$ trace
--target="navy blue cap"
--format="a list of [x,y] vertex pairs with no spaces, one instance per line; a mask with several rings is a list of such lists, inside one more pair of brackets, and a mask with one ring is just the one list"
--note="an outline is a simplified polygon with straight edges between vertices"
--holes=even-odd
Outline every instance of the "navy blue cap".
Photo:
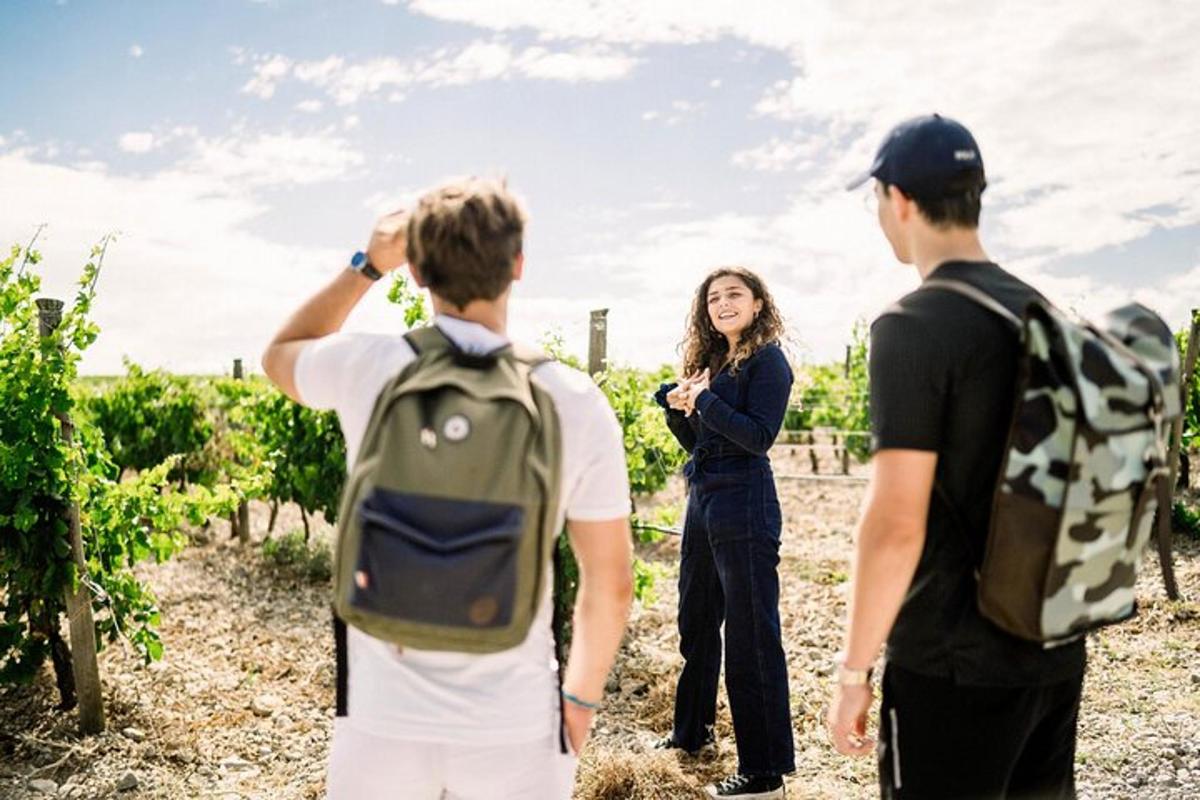
[[896,126],[883,141],[870,168],[847,185],[848,190],[855,189],[873,177],[884,183],[897,186],[907,195],[932,198],[945,195],[945,184],[965,173],[975,171],[979,173],[981,190],[984,186],[982,157],[972,134],[960,123],[936,114],[912,118]]

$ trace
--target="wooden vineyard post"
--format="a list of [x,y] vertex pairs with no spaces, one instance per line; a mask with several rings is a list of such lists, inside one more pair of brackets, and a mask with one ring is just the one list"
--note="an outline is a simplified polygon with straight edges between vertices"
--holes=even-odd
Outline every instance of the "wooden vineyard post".
[[[1182,397],[1181,413],[1173,423],[1168,458],[1169,484],[1173,496],[1176,486],[1182,440],[1182,432],[1188,404],[1191,396],[1200,337],[1200,309],[1192,309],[1187,350],[1184,360],[1181,385]],[[1171,563],[1170,525],[1164,528],[1156,526],[1157,531],[1167,530],[1167,540],[1159,534],[1158,543],[1163,570],[1163,577],[1168,597],[1173,600],[1179,600],[1179,594]],[[1159,507],[1156,513],[1172,516],[1172,507]]]
[[[78,701],[81,732],[85,735],[98,734],[106,728],[97,657],[97,652],[90,591],[85,583],[86,573],[79,508],[77,503],[71,502],[66,511],[71,550],[77,573],[75,585],[65,590],[65,600],[69,620],[72,670]],[[40,334],[43,338],[51,336],[61,323],[63,301],[43,298],[37,300]],[[56,415],[60,422],[62,439],[69,444],[73,441],[74,427],[67,412]]]
[[[247,545],[250,541],[250,522],[248,502],[244,501],[238,505],[236,520],[236,529],[240,545]],[[241,358],[235,358],[233,368],[233,380],[244,380],[243,362]]]
[[588,371],[590,375],[594,375],[605,370],[607,366],[607,317],[608,309],[600,309],[591,311],[590,318],[588,360]]
[[1174,490],[1177,481],[1182,441],[1182,433],[1187,411],[1187,405],[1191,396],[1198,351],[1200,344],[1200,309],[1192,309],[1188,343],[1182,371],[1182,404],[1180,416],[1175,420],[1172,429],[1168,462],[1170,470],[1170,484]]

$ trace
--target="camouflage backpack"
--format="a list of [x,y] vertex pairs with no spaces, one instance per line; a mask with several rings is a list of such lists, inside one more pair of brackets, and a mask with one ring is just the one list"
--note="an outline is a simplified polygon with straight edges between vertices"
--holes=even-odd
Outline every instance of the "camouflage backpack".
[[1042,301],[1031,302],[1022,320],[978,288],[958,281],[931,279],[922,288],[955,291],[1001,316],[1020,333],[1022,348],[1014,413],[992,509],[990,528],[978,578],[978,604],[983,616],[1013,635],[1049,646],[1075,638],[1090,629],[1127,619],[1135,613],[1134,587],[1137,569],[1158,509],[1160,554],[1165,576],[1170,574],[1169,527],[1171,491],[1166,453],[1170,424],[1182,411],[1179,356],[1169,327],[1155,313],[1135,302],[1110,312],[1100,325],[1074,321]]

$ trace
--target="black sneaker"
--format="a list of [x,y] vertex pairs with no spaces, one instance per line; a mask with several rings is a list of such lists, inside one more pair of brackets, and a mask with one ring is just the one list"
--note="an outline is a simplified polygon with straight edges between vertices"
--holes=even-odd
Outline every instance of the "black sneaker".
[[687,750],[677,743],[672,733],[654,742],[652,748],[658,750],[680,750],[690,756],[694,757],[699,755],[711,753],[716,751],[716,743],[715,734],[712,726],[707,726],[705,741],[696,750]]
[[742,800],[783,800],[785,793],[782,776],[752,776],[740,774],[734,774],[717,783],[706,787],[706,791],[709,796],[715,798],[738,798]]

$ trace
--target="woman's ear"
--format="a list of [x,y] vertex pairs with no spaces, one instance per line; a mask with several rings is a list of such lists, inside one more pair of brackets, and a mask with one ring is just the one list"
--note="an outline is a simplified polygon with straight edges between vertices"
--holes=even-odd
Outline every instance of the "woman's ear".
[[754,317],[756,318],[762,310],[764,306],[764,300],[759,299],[754,302]]

